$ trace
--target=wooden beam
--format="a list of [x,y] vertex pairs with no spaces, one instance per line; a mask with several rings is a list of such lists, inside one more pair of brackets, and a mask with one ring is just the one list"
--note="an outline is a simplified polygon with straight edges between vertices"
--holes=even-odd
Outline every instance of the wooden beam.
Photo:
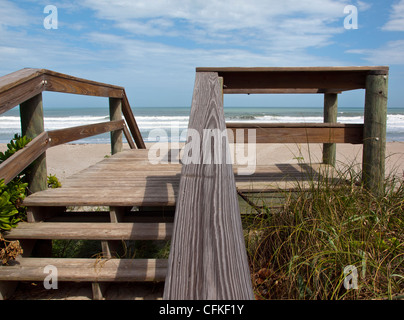
[[172,233],[172,223],[108,223],[98,222],[100,223],[84,222],[64,222],[38,223],[20,222],[17,227],[11,230],[6,233],[6,238],[11,240],[26,239],[45,239],[50,240],[61,239],[94,240],[167,240],[171,239]]
[[26,101],[40,94],[44,89],[43,77],[44,76],[40,75],[35,77],[19,83],[12,88],[6,91],[0,92],[0,114],[5,112]]
[[[22,135],[27,137],[33,139],[44,132],[44,125],[43,106],[42,95],[41,93],[20,104],[20,115]],[[47,177],[46,154],[47,153],[43,152],[32,162],[27,174],[28,187],[29,193],[33,193],[47,189]]]
[[281,123],[277,124],[259,123],[227,123],[226,125],[228,129],[232,130],[235,138],[236,136],[236,130],[244,129],[244,141],[248,141],[248,130],[256,130],[256,143],[344,143],[359,144],[363,143],[363,124],[344,124],[310,123],[306,124],[302,123]]
[[123,94],[123,89],[124,88],[107,84],[79,78],[55,72],[48,70],[42,70],[44,77],[45,82],[46,80],[45,87],[46,91],[51,91],[65,93],[94,96],[116,98],[122,98]]
[[124,126],[124,120],[116,120],[118,121],[113,121],[87,125],[80,126],[69,128],[50,131],[48,133],[50,140],[50,147],[81,139],[100,134],[112,131],[118,130],[122,130]]
[[[113,121],[117,121],[122,120],[122,99],[114,98],[109,98],[110,120]],[[111,131],[111,153],[112,155],[122,151],[123,149],[122,134],[122,130],[117,131],[116,129],[115,131]]]
[[366,84],[365,107],[364,119],[363,162],[363,181],[366,188],[376,195],[382,195],[385,176],[385,161],[386,139],[387,111],[388,83],[388,75],[368,75]]
[[[338,94],[324,94],[324,123],[337,123],[338,105]],[[323,163],[335,166],[336,162],[336,143],[325,143],[323,146]]]
[[339,91],[343,90],[364,89],[366,86],[366,75],[375,73],[383,75],[388,74],[389,67],[382,66],[380,67],[319,67],[275,68],[197,68],[196,72],[217,72],[219,76],[224,77],[224,88],[227,90],[249,90],[257,92],[267,89],[293,89],[299,91],[308,89],[335,90]]
[[146,149],[146,146],[143,139],[136,121],[132,111],[127,97],[125,91],[123,97],[122,111],[124,115],[127,125],[131,133],[138,149]]
[[224,88],[223,91],[224,94],[309,94],[332,93],[341,93],[341,90],[335,89],[298,89],[294,88],[288,89],[287,88],[281,89],[257,89],[253,88],[249,89],[232,89]]
[[123,128],[123,132],[128,143],[131,149],[136,149],[136,146],[134,142],[126,125],[126,123],[125,123]]
[[12,281],[44,281],[44,266],[48,265],[52,265],[56,267],[58,271],[58,281],[114,282],[119,281],[123,282],[144,281],[163,281],[166,275],[167,269],[167,261],[163,259],[87,259],[79,258],[75,259],[65,258],[26,258],[18,257],[13,265],[0,267],[0,277],[5,280]]
[[26,145],[23,149],[19,150],[13,155],[9,158],[0,164],[0,179],[4,179],[6,184],[12,180],[16,176],[26,168],[35,160],[48,149],[48,136],[47,132],[43,132]]
[[244,72],[308,72],[306,73],[315,72],[342,72],[349,71],[368,72],[377,71],[381,74],[386,74],[390,68],[387,66],[335,66],[333,67],[197,67],[195,72],[215,72],[219,73]]
[[224,117],[222,97],[222,92],[217,73],[208,73],[197,73],[196,77],[188,132],[192,129],[195,133],[191,138],[190,133],[188,139],[194,139],[192,153],[200,152],[200,160],[208,154],[223,164],[209,163],[189,163],[182,166],[181,178],[175,215],[174,228],[170,251],[168,271],[165,284],[164,299],[213,299],[254,299],[241,222],[232,164],[226,164],[226,155],[229,151],[227,143],[222,144],[217,140],[211,145],[211,138],[205,139],[198,143],[196,137],[196,132],[202,140],[205,129],[225,131],[226,127]]

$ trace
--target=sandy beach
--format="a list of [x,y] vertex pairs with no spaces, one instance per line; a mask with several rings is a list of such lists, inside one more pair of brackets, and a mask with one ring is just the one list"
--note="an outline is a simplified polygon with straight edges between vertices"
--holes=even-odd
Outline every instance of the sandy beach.
[[[108,157],[111,153],[109,144],[67,144],[53,147],[47,151],[47,162],[48,174],[56,175],[62,183],[68,177]],[[256,151],[257,165],[266,165],[293,163],[298,163],[298,161],[309,162],[321,162],[322,156],[322,144],[257,144]],[[404,142],[388,142],[386,149],[386,175],[393,173],[403,178],[404,168]],[[342,166],[345,165],[356,164],[360,165],[362,161],[362,145],[337,144],[337,164]],[[6,150],[6,144],[0,144],[0,151]],[[129,149],[129,145],[124,145],[124,149]],[[149,144],[146,145],[149,149],[153,144]]]

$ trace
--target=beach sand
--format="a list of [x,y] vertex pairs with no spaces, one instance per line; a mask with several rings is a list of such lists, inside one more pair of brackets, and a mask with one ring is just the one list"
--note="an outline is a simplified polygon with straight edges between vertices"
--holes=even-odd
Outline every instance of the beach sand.
[[[110,144],[66,144],[47,149],[47,164],[48,174],[56,175],[62,183],[68,177],[102,160],[111,155]],[[322,156],[322,144],[257,144],[256,151],[257,165],[291,164],[301,161],[308,163],[316,163],[321,162]],[[393,173],[403,178],[404,171],[404,142],[388,142],[386,149],[386,176]],[[337,164],[341,166],[355,164],[361,165],[362,159],[362,145],[337,144]],[[6,150],[6,144],[0,144],[0,151]],[[124,149],[129,149],[129,145],[124,145]],[[153,144],[149,143],[146,147],[150,148]],[[245,149],[246,154],[247,156],[247,149]]]

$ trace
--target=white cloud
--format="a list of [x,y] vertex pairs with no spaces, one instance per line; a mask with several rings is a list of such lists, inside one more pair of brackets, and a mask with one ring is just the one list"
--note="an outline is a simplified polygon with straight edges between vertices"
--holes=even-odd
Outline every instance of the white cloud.
[[384,46],[377,49],[367,49],[349,50],[345,52],[349,53],[363,55],[363,59],[375,65],[404,65],[404,40],[398,40],[389,42]]
[[[281,1],[273,0],[252,0],[248,1],[242,0],[223,1],[211,0],[171,0],[138,1],[124,0],[112,2],[108,0],[85,0],[81,4],[95,11],[98,17],[112,21],[114,26],[131,33],[152,36],[166,36],[186,38],[196,43],[229,44],[235,44],[246,47],[259,44],[275,48],[283,46],[287,49],[293,50],[301,47],[305,43],[304,47],[320,46],[336,33],[343,32],[342,23],[336,28],[334,24],[344,17],[343,8],[350,1],[346,0],[312,0],[308,1],[294,0],[285,0]],[[296,46],[296,36],[301,36],[303,40]],[[156,23],[156,21],[163,21],[163,23]]]
[[389,31],[404,31],[404,0],[400,0],[400,1],[392,6],[392,11],[390,15],[389,20],[383,27],[382,30]]
[[356,3],[356,5],[360,11],[365,11],[371,8],[372,6],[372,4],[370,3],[364,2],[366,1],[357,0]]
[[1,18],[0,21],[0,26],[7,27],[18,27],[25,26],[29,25],[30,18],[25,11],[21,9],[13,3],[9,1],[0,0],[0,14]]

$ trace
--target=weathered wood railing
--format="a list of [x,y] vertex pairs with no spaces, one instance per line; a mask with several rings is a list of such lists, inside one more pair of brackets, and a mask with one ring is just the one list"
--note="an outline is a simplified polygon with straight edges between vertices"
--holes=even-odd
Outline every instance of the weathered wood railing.
[[[323,143],[323,160],[325,164],[336,165],[336,143],[363,144],[363,155],[362,174],[364,183],[367,188],[376,194],[380,194],[383,187],[385,175],[385,159],[388,81],[389,67],[385,66],[367,67],[309,67],[273,68],[197,68],[196,72],[216,72],[222,80],[223,94],[324,94],[324,123],[295,123],[271,124],[255,123],[251,124],[241,123],[227,123],[227,127],[234,132],[238,129],[256,129],[257,143]],[[338,95],[345,91],[359,89],[365,89],[364,124],[343,124],[337,123],[338,104]],[[245,141],[247,141],[247,130],[245,130]]]
[[[112,154],[122,151],[122,131],[131,148],[146,148],[129,103],[124,88],[74,77],[44,69],[23,69],[0,78],[0,115],[20,104],[21,128],[22,134],[33,139],[26,147],[16,153],[0,165],[0,179],[4,179],[6,184],[32,163],[31,174],[28,178],[31,192],[39,191],[46,188],[46,162],[45,151],[51,147],[69,142],[104,133],[111,132],[111,150]],[[110,121],[45,132],[44,127],[42,96],[42,91],[51,91],[74,94],[103,97],[109,97]]]

